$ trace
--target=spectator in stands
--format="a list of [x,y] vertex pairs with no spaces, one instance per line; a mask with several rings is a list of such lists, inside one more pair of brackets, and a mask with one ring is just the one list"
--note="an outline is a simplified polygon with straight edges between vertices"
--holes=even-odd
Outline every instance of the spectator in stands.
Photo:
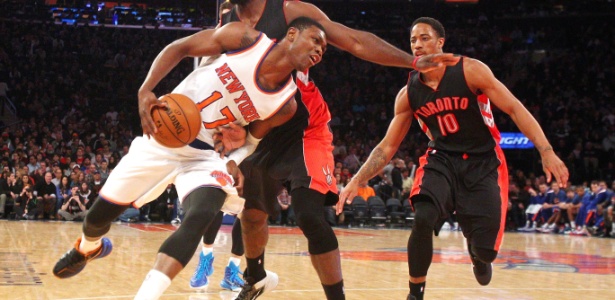
[[548,187],[546,183],[542,182],[538,184],[539,190],[538,192],[531,188],[528,191],[530,195],[530,204],[526,210],[526,222],[525,227],[517,229],[520,231],[536,231],[538,224],[544,222],[541,218],[541,209],[547,198]]
[[4,218],[5,212],[5,206],[7,202],[7,200],[11,199],[10,196],[10,191],[8,183],[8,177],[9,173],[6,171],[2,172],[0,172],[0,219]]
[[366,184],[368,183],[362,183],[361,185],[360,183],[358,190],[357,195],[361,197],[363,200],[367,201],[368,198],[374,196],[376,196],[376,194],[373,188],[368,185]]
[[16,220],[26,219],[29,220],[35,220],[38,214],[37,204],[37,200],[33,193],[33,189],[30,184],[26,184],[18,196],[15,202],[13,209],[16,214]]
[[41,219],[43,218],[48,219],[56,219],[56,215],[57,211],[55,210],[57,197],[56,192],[56,186],[51,182],[52,178],[52,174],[49,172],[44,173],[44,180],[36,185],[35,190],[37,193],[36,197],[37,199],[38,209],[39,214],[38,218]]
[[283,188],[279,195],[277,197],[278,204],[279,204],[281,209],[280,214],[278,221],[280,225],[294,225],[294,215],[291,203],[291,196],[286,188]]
[[81,182],[79,185],[79,191],[78,191],[80,196],[87,199],[88,201],[88,203],[92,203],[92,204],[88,205],[91,207],[94,201],[95,199],[94,193],[92,191],[88,183],[84,182]]
[[85,216],[87,212],[86,203],[87,199],[82,197],[78,192],[79,188],[75,186],[72,188],[71,195],[66,199],[58,212],[59,216],[68,221],[76,220],[77,219],[82,220]]
[[546,220],[538,230],[539,231],[545,233],[554,233],[557,229],[556,227],[559,222],[561,218],[561,212],[560,205],[566,200],[566,195],[564,191],[560,189],[558,182],[553,181],[551,184],[551,189],[547,193],[547,198],[543,204],[541,211],[543,215],[543,219]]

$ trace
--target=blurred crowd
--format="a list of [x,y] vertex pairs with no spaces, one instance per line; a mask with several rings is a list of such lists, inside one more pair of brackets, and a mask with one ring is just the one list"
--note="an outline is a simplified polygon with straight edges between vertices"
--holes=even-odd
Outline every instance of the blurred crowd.
[[[135,100],[137,91],[153,59],[167,43],[194,32],[147,29],[124,29],[108,26],[86,26],[54,25],[51,20],[15,19],[0,19],[0,43],[1,161],[0,192],[3,196],[0,211],[5,218],[10,210],[15,218],[67,218],[57,211],[68,210],[79,220],[78,213],[87,210],[105,179],[126,152],[133,138],[141,133]],[[353,27],[371,31],[404,50],[409,51],[408,28],[414,18],[427,15],[440,19],[446,28],[445,51],[477,58],[490,66],[494,73],[524,104],[540,123],[556,151],[570,169],[570,186],[589,195],[605,192],[611,195],[615,178],[615,106],[614,95],[615,61],[610,51],[614,46],[615,27],[603,25],[613,18],[613,4],[596,0],[597,5],[576,6],[573,1],[561,6],[540,6],[529,1],[504,1],[499,5],[491,2],[469,7],[402,4],[398,7],[365,4],[342,8],[324,3],[322,8],[333,19]],[[365,62],[330,47],[322,62],[310,72],[322,91],[333,115],[330,125],[334,133],[335,176],[341,189],[358,169],[385,133],[392,115],[393,102],[398,89],[407,83],[408,70],[384,67]],[[509,161],[511,185],[510,229],[531,227],[552,226],[551,215],[529,216],[525,212],[534,204],[533,194],[559,193],[545,181],[536,150],[514,150],[505,152]],[[406,199],[419,157],[426,151],[428,140],[415,123],[390,165],[367,185],[381,198]],[[185,60],[155,90],[160,95],[168,92],[193,69],[193,61]],[[171,220],[173,201],[165,198],[141,214],[140,219]],[[519,131],[508,117],[494,108],[498,128],[502,131]],[[614,201],[611,196],[601,209],[589,209],[608,221],[608,208]],[[565,218],[563,213],[555,224],[563,230],[578,213]],[[16,115],[12,115],[4,95],[14,104]],[[607,229],[599,224],[596,234],[605,234]],[[64,204],[77,193],[79,200]],[[594,190],[593,180],[600,189]]]

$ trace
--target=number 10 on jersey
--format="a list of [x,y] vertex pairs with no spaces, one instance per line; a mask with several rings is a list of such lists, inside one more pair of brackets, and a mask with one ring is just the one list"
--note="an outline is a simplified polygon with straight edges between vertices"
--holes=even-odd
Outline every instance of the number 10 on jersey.
[[450,113],[442,116],[438,115],[437,118],[438,123],[442,136],[446,136],[450,134],[456,133],[459,129],[459,124],[454,114]]

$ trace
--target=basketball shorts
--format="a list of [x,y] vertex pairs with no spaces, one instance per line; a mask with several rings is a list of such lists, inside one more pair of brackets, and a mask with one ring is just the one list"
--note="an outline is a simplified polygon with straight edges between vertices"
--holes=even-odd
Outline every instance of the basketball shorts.
[[131,144],[128,154],[122,158],[107,180],[100,192],[101,197],[110,202],[122,205],[132,204],[134,207],[138,208],[156,199],[166,188],[171,183],[175,184],[178,194],[179,200],[183,201],[188,194],[199,187],[209,187],[222,189],[228,195],[222,210],[228,213],[237,214],[242,210],[244,202],[237,194],[232,176],[227,172],[225,159],[221,159],[218,153],[212,150],[203,150],[187,146],[179,148],[167,148],[157,143],[153,138],[137,137]]
[[[333,174],[334,166],[332,139],[328,126],[328,119],[324,116],[329,114],[321,94],[312,82],[306,85],[298,81],[297,84],[302,93],[297,93],[297,111],[291,120],[270,132],[261,142],[254,153],[239,165],[245,177],[243,195],[246,200],[246,209],[258,209],[267,213],[271,216],[278,216],[277,196],[284,185],[291,191],[300,187],[312,189],[326,196],[325,205],[333,205],[337,203],[338,195],[337,184]],[[308,121],[313,123],[308,129]]]
[[444,152],[439,150],[429,149],[425,155],[420,158],[419,167],[416,172],[414,183],[410,197],[411,204],[415,195],[424,195],[429,197],[439,209],[441,221],[447,218],[454,212],[465,237],[475,246],[491,249],[498,251],[501,245],[505,224],[508,201],[508,173],[504,156],[501,148],[497,147],[492,151],[477,155]]

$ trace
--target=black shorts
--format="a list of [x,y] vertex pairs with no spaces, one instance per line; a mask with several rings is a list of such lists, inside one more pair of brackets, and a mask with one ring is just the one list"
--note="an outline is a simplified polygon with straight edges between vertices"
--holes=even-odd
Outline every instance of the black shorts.
[[[277,205],[277,196],[285,185],[291,193],[294,189],[302,187],[314,190],[326,196],[325,206],[336,205],[338,198],[335,179],[332,175],[334,164],[331,151],[328,147],[331,143],[322,147],[304,147],[304,145],[317,142],[304,140],[302,136],[296,137],[290,137],[288,132],[275,131],[269,133],[261,142],[254,153],[243,161],[240,168],[245,178],[243,192],[243,196],[246,200],[245,209],[257,209],[265,212],[271,216],[277,217],[279,213],[279,205]],[[330,166],[331,173],[325,174],[320,167],[310,172],[310,165],[320,165],[322,164]]]
[[482,154],[470,155],[462,153],[449,153],[438,150],[429,149],[425,155],[420,158],[420,164],[417,170],[410,198],[412,203],[414,195],[426,195],[435,203],[439,210],[441,220],[446,219],[454,212],[465,237],[474,245],[499,251],[505,226],[505,220],[508,201],[508,174],[505,160],[502,150],[498,147],[492,151]]

